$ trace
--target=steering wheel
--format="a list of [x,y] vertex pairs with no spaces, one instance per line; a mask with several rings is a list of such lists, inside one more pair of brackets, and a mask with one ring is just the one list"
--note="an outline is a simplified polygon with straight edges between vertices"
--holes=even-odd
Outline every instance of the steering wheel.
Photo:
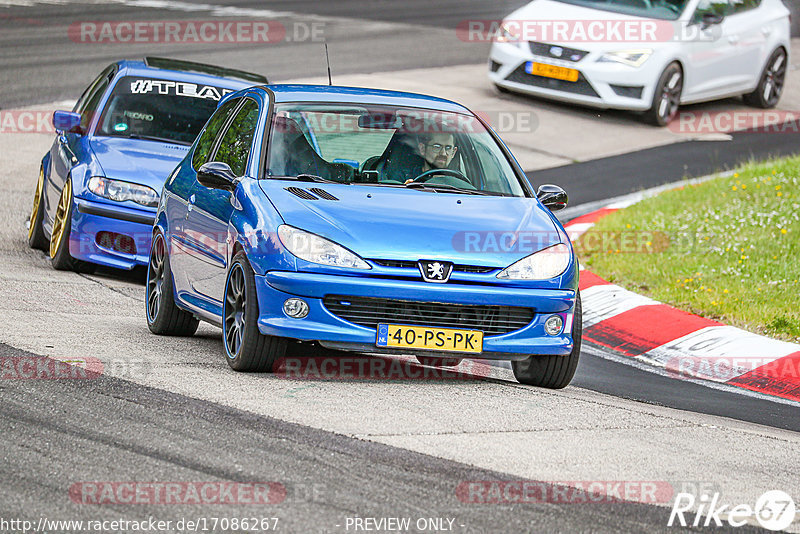
[[456,170],[444,168],[440,169],[431,169],[422,173],[413,179],[412,181],[418,183],[424,183],[430,180],[434,175],[440,175],[451,176],[467,183],[472,186],[473,185],[469,179],[460,172]]

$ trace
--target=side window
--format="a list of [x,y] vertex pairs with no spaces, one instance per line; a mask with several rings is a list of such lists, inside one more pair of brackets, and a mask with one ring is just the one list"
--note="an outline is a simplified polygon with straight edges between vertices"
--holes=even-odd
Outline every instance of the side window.
[[702,21],[704,15],[709,14],[713,14],[721,16],[726,16],[730,15],[732,11],[732,7],[728,0],[701,0],[698,5],[693,18],[693,22],[698,23]]
[[257,103],[251,99],[247,99],[226,131],[218,148],[214,159],[229,165],[236,176],[242,176],[245,171],[259,116],[259,111]]
[[199,136],[193,156],[192,163],[195,170],[205,163],[208,162],[217,136],[236,108],[242,100],[235,98],[226,103],[213,114]]
[[115,65],[112,65],[102,72],[100,75],[87,89],[76,104],[74,111],[81,114],[81,128],[85,131],[87,130],[94,114],[97,110],[98,105],[110,83],[115,73]]
[[731,14],[736,14],[757,8],[760,4],[761,0],[731,0],[732,9],[731,10]]

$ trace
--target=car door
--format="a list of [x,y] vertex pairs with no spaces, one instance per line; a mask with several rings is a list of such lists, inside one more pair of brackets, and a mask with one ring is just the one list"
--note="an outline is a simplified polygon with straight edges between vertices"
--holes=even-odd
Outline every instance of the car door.
[[[192,193],[189,199],[186,232],[187,237],[194,245],[186,260],[192,263],[187,272],[193,290],[217,303],[222,303],[227,266],[228,248],[228,224],[234,209],[232,193],[224,190],[208,188],[196,181]],[[210,160],[228,164],[236,176],[245,175],[259,116],[259,107],[257,102],[250,98],[245,98],[220,136]]]
[[224,102],[212,115],[200,133],[194,147],[190,164],[180,166],[178,173],[169,182],[169,193],[165,200],[165,209],[169,222],[169,240],[174,252],[169,259],[173,269],[176,288],[179,295],[187,292],[194,293],[190,283],[190,278],[187,270],[193,267],[195,262],[188,260],[198,246],[195,232],[187,232],[190,199],[193,204],[196,199],[196,191],[199,185],[196,180],[196,172],[202,165],[210,160],[220,133],[233,116],[241,101],[238,97]]
[[[732,94],[747,87],[752,77],[753,65],[758,63],[757,55],[759,47],[763,46],[763,36],[759,33],[757,23],[749,16],[753,12],[743,7],[753,5],[751,0],[746,3],[741,0],[701,0],[698,5],[692,18],[692,22],[698,29],[697,38],[687,44],[687,56],[684,95],[685,100],[694,101]],[[704,14],[713,14],[723,16],[722,22],[700,30]]]
[[103,71],[87,88],[72,110],[81,115],[80,129],[82,133],[73,133],[61,131],[56,131],[56,139],[51,148],[51,166],[50,171],[47,175],[48,181],[45,185],[45,212],[48,216],[45,225],[50,231],[52,219],[65,182],[72,168],[83,160],[85,148],[81,139],[88,131],[92,119],[116,71],[116,65],[112,65]]

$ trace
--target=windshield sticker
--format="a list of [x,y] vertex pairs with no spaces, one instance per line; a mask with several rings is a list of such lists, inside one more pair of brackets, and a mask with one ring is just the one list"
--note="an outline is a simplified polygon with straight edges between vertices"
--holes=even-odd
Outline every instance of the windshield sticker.
[[148,94],[153,93],[163,95],[180,96],[218,101],[226,94],[233,92],[233,90],[214,87],[185,82],[147,79],[135,79],[130,82],[130,92],[133,94]]
[[128,125],[124,123],[119,123],[114,125],[113,129],[117,132],[123,132],[127,130],[128,129]]
[[124,117],[126,117],[137,120],[142,120],[150,122],[154,121],[154,116],[150,114],[141,113],[139,112],[129,111],[125,110],[123,114]]

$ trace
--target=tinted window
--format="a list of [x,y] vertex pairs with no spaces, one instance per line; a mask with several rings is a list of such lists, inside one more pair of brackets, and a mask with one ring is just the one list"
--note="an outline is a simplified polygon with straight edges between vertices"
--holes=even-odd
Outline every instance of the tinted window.
[[724,17],[730,15],[732,11],[732,7],[728,0],[701,0],[698,5],[693,18],[694,23],[702,21],[703,16],[707,14],[712,14]]
[[192,158],[193,167],[197,170],[200,166],[208,161],[212,151],[214,144],[216,138],[222,128],[226,123],[241,100],[236,97],[226,103],[212,116],[199,138]]
[[220,144],[214,159],[229,165],[236,176],[242,176],[245,171],[251,146],[258,120],[259,112],[257,103],[249,98],[241,108],[227,130]]
[[757,8],[760,4],[760,0],[731,0],[732,9],[731,10],[731,14],[735,14]]
[[81,127],[84,132],[87,131],[94,114],[97,110],[99,103],[106,91],[114,74],[113,66],[104,71],[87,91],[82,95],[81,99],[76,105],[76,112],[81,113]]
[[73,108],[73,112],[82,113],[86,107],[87,103],[90,99],[95,94],[95,90],[102,81],[109,81],[115,71],[115,64],[108,67],[96,78],[89,84],[80,97]]
[[566,3],[601,10],[636,16],[666,20],[674,20],[678,18],[686,6],[689,0],[557,0]]
[[114,88],[102,116],[97,135],[157,140],[190,145],[216,108],[220,98],[232,90],[217,87],[185,82],[128,76],[120,79]]

